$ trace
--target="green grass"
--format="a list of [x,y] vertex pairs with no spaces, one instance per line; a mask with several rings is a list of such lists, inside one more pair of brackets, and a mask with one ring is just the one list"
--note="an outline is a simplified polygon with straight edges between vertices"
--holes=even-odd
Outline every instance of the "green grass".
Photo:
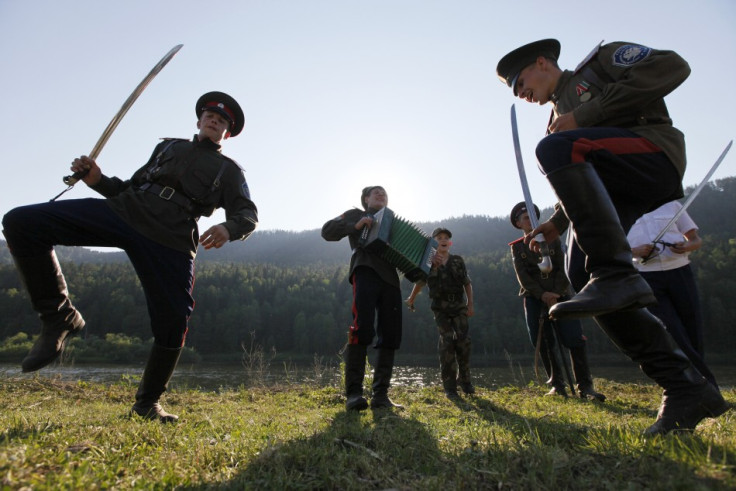
[[[136,384],[126,381],[111,385],[67,382],[40,377],[4,377],[0,379],[0,488],[8,489],[454,489],[736,489],[736,424],[733,410],[719,418],[705,420],[693,434],[645,439],[640,433],[654,420],[659,400],[658,387],[596,380],[598,388],[610,397],[606,403],[543,396],[544,388],[535,385],[488,390],[478,386],[476,395],[456,404],[446,399],[439,387],[396,387],[391,390],[392,399],[406,406],[405,410],[347,413],[343,409],[344,400],[338,387],[310,384],[214,391],[181,390],[165,394],[163,406],[181,417],[175,426],[127,418]],[[736,391],[724,392],[730,402],[736,401]]]

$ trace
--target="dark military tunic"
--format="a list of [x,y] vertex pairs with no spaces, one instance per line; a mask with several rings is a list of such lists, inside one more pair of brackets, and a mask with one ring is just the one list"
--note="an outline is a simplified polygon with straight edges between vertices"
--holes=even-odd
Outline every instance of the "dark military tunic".
[[378,210],[363,211],[354,207],[334,219],[324,224],[321,234],[324,239],[330,241],[337,241],[347,236],[352,250],[349,275],[351,279],[356,268],[364,266],[374,270],[382,280],[396,287],[400,287],[400,280],[397,270],[386,261],[376,254],[364,249],[360,244],[361,230],[355,230],[355,224],[361,219]]
[[524,242],[523,237],[510,244],[515,272],[520,285],[519,297],[530,296],[540,300],[544,292],[552,292],[563,296],[570,295],[570,285],[564,270],[564,256],[562,252],[560,239],[549,244],[549,253],[553,268],[550,273],[542,273],[538,266],[542,259],[540,255],[532,251]]
[[[108,204],[126,222],[145,236],[159,243],[194,256],[197,249],[199,233],[196,220],[201,216],[210,216],[216,208],[225,208],[226,220],[223,224],[230,234],[230,240],[245,239],[255,230],[257,222],[257,208],[250,198],[250,193],[241,168],[233,161],[220,153],[221,146],[208,139],[200,142],[196,136],[193,140],[167,140],[156,146],[148,162],[125,181],[115,177],[104,177],[93,189],[108,198]],[[148,181],[172,189],[163,193],[142,189]]]

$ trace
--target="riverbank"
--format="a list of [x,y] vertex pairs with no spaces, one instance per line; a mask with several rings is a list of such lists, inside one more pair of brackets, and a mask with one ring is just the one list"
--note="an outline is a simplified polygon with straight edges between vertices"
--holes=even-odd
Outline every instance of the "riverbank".
[[[165,395],[163,404],[182,419],[175,426],[126,418],[136,385],[127,383],[104,384],[55,380],[41,377],[0,377],[0,480],[6,489],[415,489],[734,489],[736,485],[736,423],[733,410],[718,418],[705,420],[694,433],[644,439],[640,433],[655,419],[660,391],[654,386],[598,380],[599,389],[611,395],[606,403],[543,396],[543,387],[510,385],[495,390],[479,387],[476,395],[455,403],[446,399],[439,387],[392,387],[392,398],[406,406],[403,411],[344,413],[341,391],[336,385],[298,384],[216,391],[175,390]],[[736,391],[724,393],[731,403],[736,402]]]
[[[206,390],[236,389],[242,386],[268,386],[289,383],[317,383],[323,385],[341,385],[342,374],[339,360],[314,359],[311,363],[296,363],[290,360],[282,361],[275,360],[247,365],[240,363],[180,363],[173,375],[169,388],[178,390],[193,389]],[[51,365],[36,373],[22,374],[19,364],[0,363],[0,377],[17,377],[25,380],[39,377],[69,382],[76,381],[111,384],[124,382],[137,383],[143,371],[143,363],[132,365],[70,363]],[[510,358],[504,363],[472,367],[471,374],[476,385],[493,390],[509,385],[523,386],[531,384],[542,384],[544,380],[542,366],[539,378],[535,372],[534,363],[529,357]],[[603,379],[622,383],[655,384],[630,360],[592,359],[591,363],[594,380]],[[439,368],[435,359],[433,364],[417,365],[402,364],[395,367],[392,382],[395,386],[429,387],[440,384]],[[711,368],[723,389],[736,389],[736,364],[711,364]]]

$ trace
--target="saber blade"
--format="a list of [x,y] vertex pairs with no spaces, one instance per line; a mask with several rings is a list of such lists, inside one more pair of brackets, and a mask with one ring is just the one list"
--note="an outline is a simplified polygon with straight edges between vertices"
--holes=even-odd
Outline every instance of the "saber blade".
[[[530,193],[522,156],[517,123],[516,113],[514,104],[511,105],[511,117],[512,135],[518,171],[525,203],[532,228],[536,229],[539,225],[534,206]],[[539,263],[539,269],[544,273],[548,273],[552,271],[552,266],[551,261],[546,243],[542,234],[538,234],[535,239],[540,245],[542,252],[542,262]]]
[[[691,193],[678,211],[653,240],[652,243],[656,245],[673,225],[685,212],[705,186],[716,170],[722,162],[732,146],[733,140],[731,140],[727,145],[711,168],[697,187]],[[646,258],[641,261],[643,265],[651,258]]]
[[[154,78],[184,45],[180,44],[173,48],[161,59],[138,85],[123,104],[120,109],[107,126],[89,155],[93,160],[97,158],[102,149],[122,119],[136,100]],[[84,176],[84,173],[77,173],[63,178],[63,182],[69,186],[67,190],[72,187]]]

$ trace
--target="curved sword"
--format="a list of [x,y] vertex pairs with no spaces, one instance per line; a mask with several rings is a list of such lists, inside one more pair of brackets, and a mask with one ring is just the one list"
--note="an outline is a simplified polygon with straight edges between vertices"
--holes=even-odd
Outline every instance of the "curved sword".
[[[524,198],[531,224],[533,229],[537,228],[539,224],[534,209],[534,205],[531,198],[527,179],[522,158],[516,116],[515,105],[511,105],[511,118],[512,134],[517,164],[518,171]],[[553,268],[549,254],[549,249],[542,234],[538,234],[535,238],[541,249],[542,261],[537,265],[542,273],[547,273],[551,272]]]
[[[662,238],[670,228],[683,214],[704,187],[715,171],[722,162],[732,146],[733,140],[731,140],[727,145],[717,160],[700,183],[691,193],[678,211],[658,234],[652,242],[655,246]],[[641,264],[646,264],[651,258],[651,252],[649,257],[642,259]]]
[[[93,160],[97,158],[102,149],[122,119],[136,100],[147,86],[153,79],[183,46],[183,44],[179,44],[170,50],[152,69],[138,85],[122,105],[120,109],[107,126],[89,155]],[[70,189],[81,179],[86,175],[86,172],[77,172],[72,175],[63,177],[63,181],[69,187],[50,201],[53,201]]]

